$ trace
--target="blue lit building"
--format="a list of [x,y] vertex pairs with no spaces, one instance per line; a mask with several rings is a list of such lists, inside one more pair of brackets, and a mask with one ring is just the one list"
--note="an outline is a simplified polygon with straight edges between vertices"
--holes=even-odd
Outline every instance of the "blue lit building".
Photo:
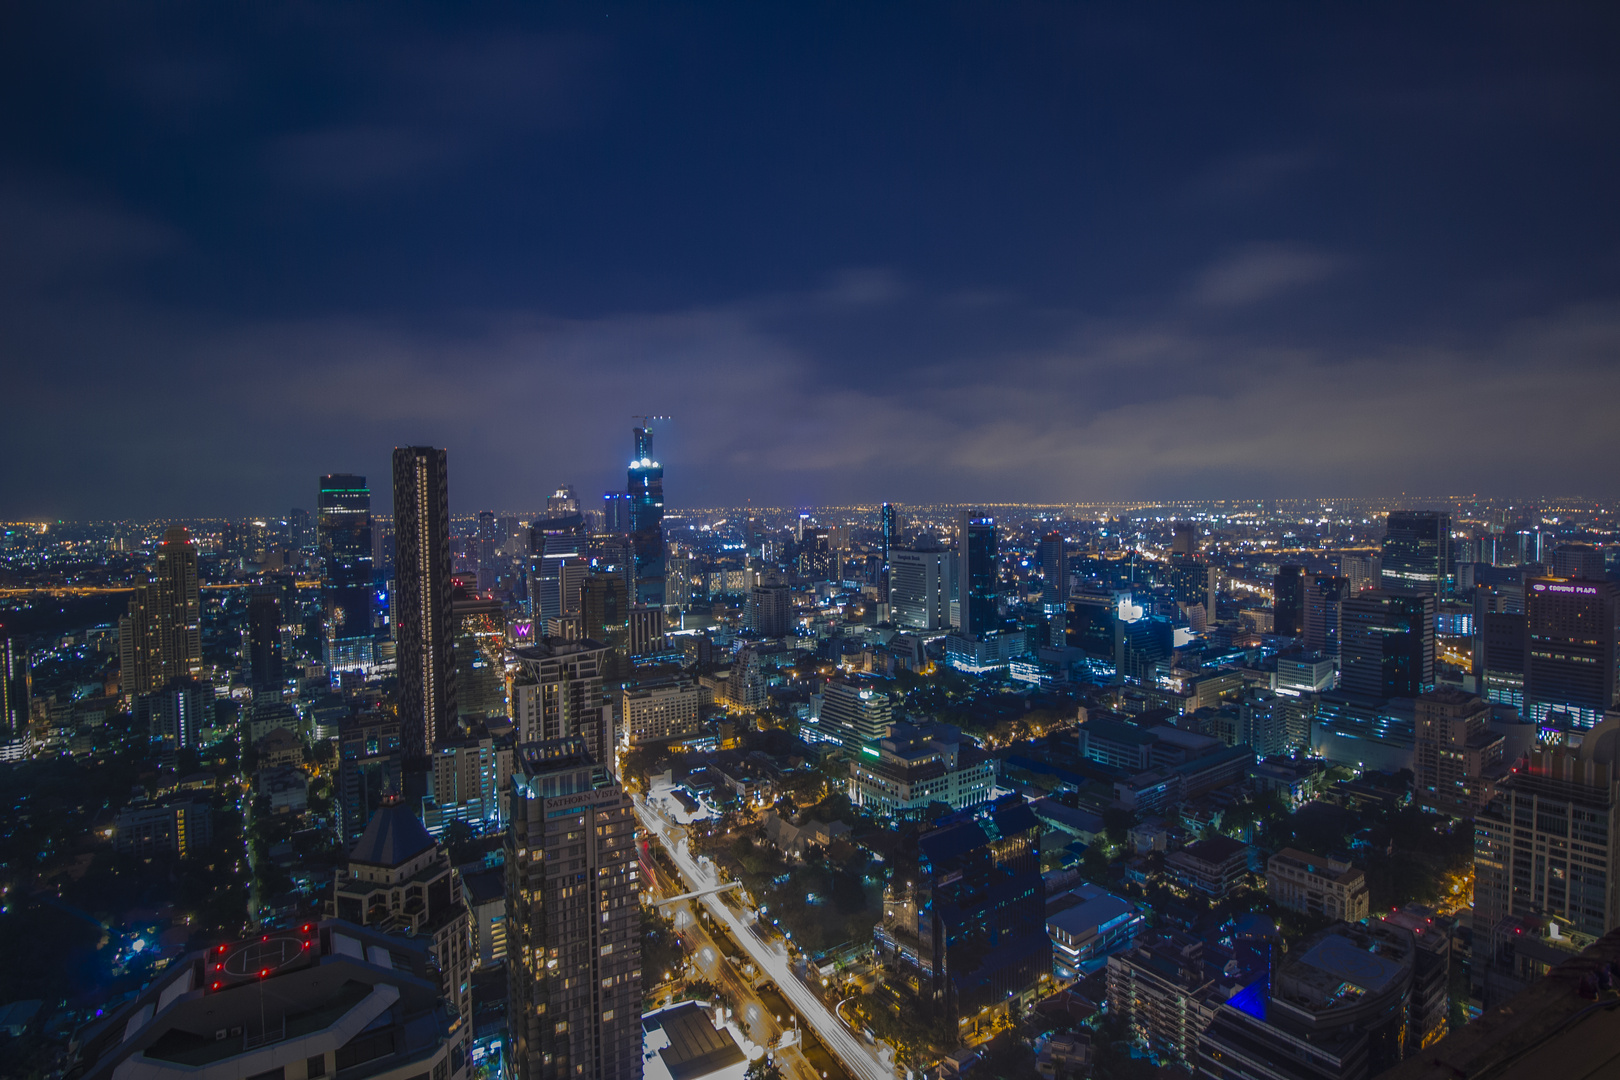
[[1022,800],[1006,800],[970,816],[965,813],[919,838],[918,938],[931,959],[927,991],[955,1032],[957,1018],[1005,1005],[1014,999],[1032,1000],[1043,978],[1051,973],[1052,947],[1045,925],[1045,888],[1040,871],[1040,821]]
[[323,565],[322,597],[326,628],[326,660],[330,671],[370,669],[373,659],[375,584],[373,570],[373,547],[370,496],[365,477],[348,474],[331,474],[321,477],[318,497],[317,542]]
[[665,600],[665,554],[662,524],[664,511],[663,466],[652,457],[652,433],[646,428],[638,427],[634,429],[635,455],[629,466],[627,491],[635,568],[635,598],[637,604],[662,607]]

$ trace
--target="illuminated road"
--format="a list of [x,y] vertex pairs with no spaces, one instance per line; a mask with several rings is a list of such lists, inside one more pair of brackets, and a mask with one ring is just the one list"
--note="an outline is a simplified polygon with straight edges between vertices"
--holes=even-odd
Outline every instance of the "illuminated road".
[[[893,1080],[894,1072],[890,1066],[878,1060],[873,1050],[856,1037],[792,971],[785,949],[767,944],[720,900],[720,894],[710,893],[701,901],[713,917],[721,922],[758,967],[773,980],[779,991],[826,1047],[852,1075],[863,1080]],[[635,809],[645,828],[654,835],[694,891],[701,890],[719,883],[712,869],[700,866],[687,852],[685,842],[673,843],[667,832],[668,824],[637,795],[635,799]]]

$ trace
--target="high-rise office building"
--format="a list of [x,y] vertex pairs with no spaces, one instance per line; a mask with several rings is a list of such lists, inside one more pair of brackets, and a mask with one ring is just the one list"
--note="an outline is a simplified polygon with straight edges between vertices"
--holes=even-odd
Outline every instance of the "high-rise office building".
[[892,705],[886,682],[878,679],[837,677],[827,681],[822,688],[818,723],[825,738],[836,738],[848,751],[857,752],[885,736],[892,721]]
[[498,531],[497,518],[493,511],[480,511],[477,517],[475,537],[477,565],[477,587],[480,592],[494,588],[499,575],[500,566],[498,552],[501,537]]
[[457,716],[455,670],[453,654],[454,627],[446,450],[429,447],[403,447],[394,449],[393,468],[396,590],[391,600],[400,684],[400,719],[408,774],[414,762],[423,762],[440,739],[454,735]]
[[1490,731],[1491,707],[1485,699],[1458,690],[1444,689],[1425,693],[1417,699],[1415,711],[1414,784],[1419,807],[1460,818],[1471,818],[1480,809],[1501,765],[1506,737]]
[[972,519],[966,510],[959,515],[959,539],[958,558],[961,566],[958,590],[960,628],[965,636],[975,636],[986,632],[999,625],[998,604],[999,595],[997,530],[993,519]]
[[146,726],[153,741],[164,744],[165,751],[171,753],[180,749],[194,749],[199,745],[201,729],[215,724],[215,699],[213,686],[191,676],[182,676],[169,681],[161,688],[138,697],[135,706],[135,721]]
[[24,756],[28,736],[31,702],[31,673],[28,653],[22,641],[14,638],[0,639],[0,760],[16,760]]
[[1526,659],[1526,616],[1523,612],[1487,611],[1475,614],[1472,669],[1480,694],[1490,701],[1522,709],[1524,704],[1524,675]]
[[1317,575],[1307,578],[1304,619],[1304,647],[1306,651],[1339,658],[1341,645],[1342,602],[1350,593],[1348,580],[1344,577],[1332,575]]
[[1275,634],[1292,637],[1301,635],[1304,631],[1305,611],[1305,584],[1304,567],[1293,564],[1288,564],[1281,567],[1273,580],[1274,612],[1273,626]]
[[120,621],[121,678],[125,694],[144,694],[159,689],[175,679],[198,676],[201,670],[200,602],[196,546],[185,527],[168,528],[159,547],[150,581],[135,588],[126,615]]
[[746,628],[759,637],[777,639],[789,634],[792,624],[793,607],[791,590],[786,584],[778,581],[769,581],[756,585],[751,589],[745,614]]
[[1620,860],[1615,841],[1620,835],[1620,784],[1616,775],[1615,739],[1620,738],[1620,720],[1610,720],[1588,733],[1579,748],[1559,746],[1533,750],[1499,785],[1495,798],[1475,817],[1475,957],[1495,956],[1495,938],[1504,919],[1532,915],[1556,918],[1565,930],[1594,940],[1620,926]]
[[547,500],[547,515],[555,517],[565,516],[581,513],[581,508],[574,487],[566,483],[559,486]]
[[627,665],[631,603],[624,576],[614,573],[590,572],[580,584],[580,605],[583,636],[606,647],[609,653],[604,662],[606,677],[617,678]]
[[1401,510],[1389,513],[1381,556],[1381,583],[1383,589],[1416,591],[1438,596],[1447,592],[1449,577],[1452,572],[1450,514],[1446,512]]
[[612,707],[603,700],[603,672],[612,659],[611,650],[596,640],[563,641],[548,639],[513,652],[522,670],[513,685],[512,715],[518,744],[578,737],[592,758],[613,769],[615,740]]
[[1567,544],[1556,547],[1553,552],[1552,576],[1567,579],[1604,580],[1606,576],[1604,553],[1599,549],[1587,544]]
[[333,671],[370,669],[374,661],[374,637],[375,574],[369,488],[364,477],[350,474],[328,474],[321,478],[318,496],[317,545],[323,566],[322,594],[327,665]]
[[627,492],[605,492],[603,498],[604,532],[616,534],[631,532],[630,497]]
[[889,555],[890,606],[893,620],[898,626],[932,631],[946,629],[950,624],[948,554],[935,544],[920,539],[912,548],[893,548]]
[[1069,588],[1068,564],[1064,536],[1060,531],[1054,530],[1043,535],[1040,544],[1040,554],[1042,569],[1042,602],[1050,614],[1059,610],[1068,598]]
[[248,643],[250,680],[255,693],[278,692],[283,682],[281,635],[283,599],[280,589],[273,586],[256,586],[251,591],[248,604]]
[[514,765],[511,817],[505,853],[508,988],[511,1061],[518,1080],[560,1080],[586,1076],[598,1080],[639,1080],[642,1074],[640,885],[632,805],[607,768],[594,761],[582,739],[562,739],[520,745]]
[[896,526],[896,508],[894,504],[886,502],[881,506],[880,524],[883,564],[886,569],[889,564],[890,551],[895,547],[897,535]]
[[1340,691],[1370,698],[1415,697],[1435,686],[1435,597],[1425,593],[1370,590],[1345,598],[1341,604],[1342,636],[1340,643],[1341,670]]
[[635,600],[641,604],[662,606],[664,602],[665,549],[662,524],[664,511],[663,468],[653,457],[651,430],[639,427],[634,429],[635,453],[628,470],[628,497],[630,508],[630,524],[635,560]]
[[1339,558],[1339,574],[1347,579],[1350,593],[1381,587],[1382,583],[1381,557],[1375,554],[1347,554]]
[[1118,614],[1118,602],[1112,594],[1083,593],[1072,597],[1066,603],[1063,645],[1080,650],[1093,682],[1105,685],[1119,680],[1123,646],[1123,623]]
[[578,588],[588,570],[590,537],[582,515],[578,512],[537,519],[530,528],[529,593],[532,613],[537,622],[579,613]]
[[312,519],[309,510],[294,508],[289,511],[287,520],[289,544],[297,551],[307,552],[313,547],[315,539]]
[[1190,522],[1177,522],[1172,524],[1172,540],[1170,550],[1171,557],[1191,559],[1198,555],[1200,546],[1197,526]]
[[1617,639],[1620,635],[1620,586],[1608,581],[1570,580],[1535,577],[1526,583],[1526,649],[1524,667],[1524,698],[1526,715],[1541,724],[1553,713],[1564,713],[1575,726],[1590,727],[1601,721],[1606,710],[1616,705],[1617,681]]
[[1052,969],[1052,945],[1045,928],[1045,888],[1040,871],[1040,822],[1026,804],[994,804],[923,834],[919,839],[918,880],[908,900],[886,907],[883,931],[914,944],[912,953],[896,958],[902,968],[915,967],[920,995],[935,1006],[940,1026],[954,1036],[959,1032],[958,1019],[1017,1001],[1027,1005]]
[[341,720],[339,734],[337,795],[339,804],[338,822],[340,838],[346,846],[352,845],[388,797],[402,795],[402,768],[403,758],[400,721],[396,715],[378,712],[361,714]]

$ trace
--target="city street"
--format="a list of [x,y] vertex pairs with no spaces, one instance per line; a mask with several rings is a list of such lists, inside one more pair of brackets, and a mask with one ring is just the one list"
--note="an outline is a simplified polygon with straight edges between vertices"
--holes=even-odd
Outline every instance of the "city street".
[[[894,1073],[886,1050],[869,1046],[857,1036],[793,973],[786,948],[762,941],[724,902],[717,893],[702,897],[700,903],[716,918],[754,963],[773,980],[779,991],[826,1047],[852,1075],[863,1080],[892,1080]],[[634,806],[645,828],[656,838],[694,891],[719,883],[712,867],[702,866],[690,855],[684,838],[672,842],[669,823],[637,797]]]

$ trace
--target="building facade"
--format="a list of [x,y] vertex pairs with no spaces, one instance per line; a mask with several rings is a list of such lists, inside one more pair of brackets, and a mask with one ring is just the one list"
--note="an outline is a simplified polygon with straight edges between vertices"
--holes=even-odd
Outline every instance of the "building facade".
[[1267,863],[1266,883],[1268,896],[1282,907],[1312,915],[1350,922],[1357,922],[1369,916],[1369,891],[1364,872],[1341,860],[1321,857],[1293,848],[1285,848],[1270,857]]
[[1435,597],[1424,593],[1369,590],[1347,597],[1341,604],[1342,626],[1340,691],[1369,698],[1416,697],[1435,686]]
[[395,542],[395,590],[390,599],[400,685],[399,715],[408,773],[414,761],[423,763],[439,741],[453,735],[457,722],[453,605],[446,450],[429,447],[404,447],[393,450],[393,475]]
[[505,850],[507,953],[511,1058],[518,1080],[561,1080],[581,1076],[614,1080],[637,1080],[641,1075],[641,946],[638,863],[635,848],[635,822],[630,803],[609,772],[593,761],[583,740],[570,738],[521,746],[514,776],[511,819]]
[[635,746],[665,741],[698,731],[701,716],[702,692],[695,680],[679,678],[625,688],[621,704],[623,725],[629,744]]
[[1616,705],[1617,671],[1620,655],[1615,644],[1620,636],[1620,587],[1613,582],[1538,578],[1526,582],[1526,649],[1524,663],[1524,712],[1535,721],[1543,724],[1552,714],[1563,713],[1571,726],[1590,727],[1600,722],[1605,712]]
[[594,640],[564,641],[549,639],[513,652],[523,672],[513,686],[513,719],[518,745],[576,737],[582,739],[593,760],[611,764],[614,759],[613,712],[602,696],[603,668],[611,650]]
[[322,597],[327,665],[333,670],[369,669],[374,660],[374,627],[375,582],[370,494],[364,475],[330,474],[320,477],[316,521],[317,548],[322,564]]
[[454,1007],[469,1041],[472,1026],[471,945],[468,909],[462,897],[459,874],[450,863],[449,856],[402,801],[393,798],[379,808],[335,875],[329,913],[345,921],[425,943],[436,964],[440,995]]
[[1415,591],[1438,597],[1448,592],[1452,569],[1451,546],[1451,520],[1448,512],[1402,510],[1389,513],[1381,557],[1381,586],[1387,590]]
[[1620,783],[1616,777],[1616,758],[1620,748],[1620,719],[1612,719],[1587,733],[1579,748],[1561,746],[1535,750],[1499,786],[1495,798],[1475,817],[1475,927],[1486,933],[1510,917],[1537,916],[1557,919],[1568,933],[1594,940],[1620,925],[1620,894],[1615,875],[1620,866]]

